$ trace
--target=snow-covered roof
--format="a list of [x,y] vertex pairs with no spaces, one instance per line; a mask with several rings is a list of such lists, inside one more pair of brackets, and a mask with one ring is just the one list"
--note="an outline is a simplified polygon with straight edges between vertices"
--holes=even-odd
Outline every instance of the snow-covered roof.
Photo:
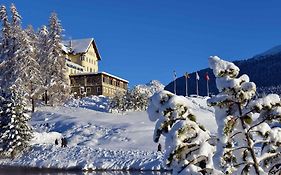
[[99,53],[93,38],[86,38],[84,39],[66,40],[62,41],[63,45],[68,49],[63,48],[63,50],[67,53],[77,54],[86,53],[91,45],[92,44],[96,53],[98,60],[101,60]]
[[126,80],[114,75],[110,74],[106,72],[99,72],[102,74],[113,77],[114,78],[118,79],[125,82],[129,83],[130,82]]
[[82,73],[78,73],[74,75],[70,75],[72,76],[87,75],[96,75],[101,74],[109,76],[122,81],[128,83],[129,83],[129,81],[114,75],[110,74],[106,72],[95,72],[97,73],[91,72],[84,72]]

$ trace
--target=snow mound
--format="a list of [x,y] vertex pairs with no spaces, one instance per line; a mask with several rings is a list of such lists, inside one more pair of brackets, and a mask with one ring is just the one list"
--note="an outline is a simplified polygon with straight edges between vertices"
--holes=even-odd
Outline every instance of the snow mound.
[[109,98],[104,96],[88,96],[90,97],[85,97],[77,99],[74,98],[66,102],[65,106],[68,107],[77,107],[89,109],[102,112],[108,112],[109,110]]

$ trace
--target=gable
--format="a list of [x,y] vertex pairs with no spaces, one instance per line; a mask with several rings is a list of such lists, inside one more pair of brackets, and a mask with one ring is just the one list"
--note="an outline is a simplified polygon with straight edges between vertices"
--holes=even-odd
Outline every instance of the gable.
[[93,38],[87,38],[85,39],[67,40],[66,40],[62,42],[63,44],[67,49],[68,50],[67,53],[76,55],[79,54],[83,54],[87,52],[90,47],[93,47],[95,51],[96,55],[99,61],[100,60],[101,60],[100,54],[99,53],[97,47]]

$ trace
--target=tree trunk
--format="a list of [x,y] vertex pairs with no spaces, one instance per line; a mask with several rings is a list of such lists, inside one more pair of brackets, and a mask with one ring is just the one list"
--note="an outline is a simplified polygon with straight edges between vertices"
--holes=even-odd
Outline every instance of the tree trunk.
[[[259,167],[255,153],[252,147],[251,141],[251,137],[250,137],[248,132],[245,132],[246,139],[247,141],[248,147],[254,162],[254,167],[257,175],[260,175]],[[246,128],[245,123],[242,117],[243,117],[242,114],[241,104],[239,103],[237,103],[239,109],[240,119],[242,126],[244,130],[245,131],[246,131]]]
[[47,91],[46,89],[45,92],[44,96],[45,104],[46,106],[47,104],[47,100],[48,102],[47,97],[48,99]]
[[35,101],[33,97],[32,98],[31,100],[32,104],[32,114],[35,110]]

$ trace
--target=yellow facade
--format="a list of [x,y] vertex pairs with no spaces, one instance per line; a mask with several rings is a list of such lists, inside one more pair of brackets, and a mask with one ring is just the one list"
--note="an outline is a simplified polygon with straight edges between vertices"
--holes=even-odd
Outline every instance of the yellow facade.
[[[93,73],[97,73],[98,71],[98,61],[100,60],[100,56],[98,52],[97,48],[93,39],[87,39],[83,40],[79,40],[65,41],[64,44],[65,47],[64,50],[66,61],[66,67],[68,75],[74,75],[80,73],[88,73],[86,72]],[[72,43],[76,43],[79,42],[84,42],[83,45],[84,47],[76,49],[74,44],[73,46]],[[76,53],[75,50],[79,50],[79,53]]]

